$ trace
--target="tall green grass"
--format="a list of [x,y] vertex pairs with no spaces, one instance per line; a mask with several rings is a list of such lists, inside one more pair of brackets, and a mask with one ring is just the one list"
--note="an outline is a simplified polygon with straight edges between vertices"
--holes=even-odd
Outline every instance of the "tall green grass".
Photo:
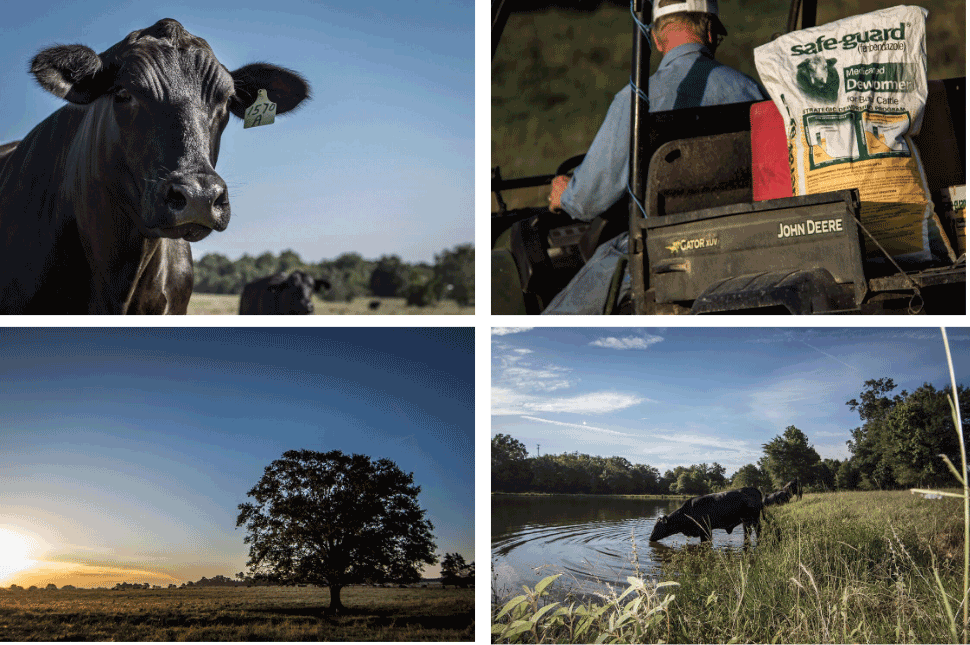
[[963,640],[958,639],[957,620],[948,595],[939,579],[939,572],[934,567],[934,574],[939,585],[940,595],[949,620],[952,639],[956,642],[968,643],[968,627],[970,627],[970,569],[970,477],[968,471],[966,448],[963,435],[958,392],[948,340],[945,328],[941,328],[942,336],[947,358],[952,391],[952,397],[948,395],[954,427],[957,433],[961,452],[962,471],[958,471],[945,454],[940,455],[963,488],[961,495],[944,491],[933,491],[918,489],[911,489],[915,493],[961,498],[963,502],[964,518],[964,545],[963,590],[961,603],[963,610]]

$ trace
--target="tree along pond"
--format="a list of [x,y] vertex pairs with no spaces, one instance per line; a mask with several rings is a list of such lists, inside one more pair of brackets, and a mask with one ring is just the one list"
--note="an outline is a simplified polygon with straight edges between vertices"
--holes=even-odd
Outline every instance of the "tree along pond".
[[[693,549],[700,540],[679,534],[664,539],[662,543],[649,543],[649,537],[656,519],[677,509],[685,501],[683,497],[664,500],[608,496],[579,495],[531,496],[492,495],[492,591],[499,600],[521,592],[523,584],[531,588],[544,577],[560,573],[564,574],[549,590],[558,600],[568,589],[581,596],[614,591],[621,593],[627,587],[626,578],[635,575],[659,581],[661,557],[674,550],[682,550],[688,542]],[[739,550],[743,547],[743,529],[738,525],[730,535],[723,530],[714,530],[713,548]]]

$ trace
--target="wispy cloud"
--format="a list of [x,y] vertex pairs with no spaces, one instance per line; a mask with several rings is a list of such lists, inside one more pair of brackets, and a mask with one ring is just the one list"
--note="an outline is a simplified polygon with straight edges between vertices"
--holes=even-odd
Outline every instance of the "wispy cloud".
[[734,451],[744,453],[750,452],[760,454],[760,445],[758,451],[753,451],[744,441],[738,440],[726,439],[722,437],[692,433],[685,433],[680,432],[671,434],[661,433],[652,433],[645,436],[652,438],[656,438],[665,442],[685,445],[698,446]]
[[729,476],[744,464],[755,463],[762,455],[761,445],[751,445],[747,442],[694,432],[660,432],[645,434],[635,447],[637,453],[630,461],[645,461],[661,471],[677,466],[705,463],[709,464],[718,463],[725,467]]
[[518,390],[529,391],[540,391],[549,392],[567,388],[576,384],[576,380],[569,377],[571,370],[555,366],[534,367],[526,366],[511,365],[503,370],[501,376],[502,383]]
[[850,369],[858,373],[862,372],[856,365],[852,365],[833,355],[818,348],[811,345],[803,340],[800,340],[801,343],[813,350],[831,359],[836,361]]
[[529,331],[533,329],[533,327],[494,327],[490,330],[493,336],[501,336],[525,332]]
[[545,423],[563,427],[573,428],[582,430],[586,432],[610,435],[615,436],[633,437],[634,435],[595,426],[588,425],[584,422],[580,424],[557,421],[542,418],[533,416],[523,415],[522,418],[533,421]]
[[847,430],[835,431],[815,431],[811,432],[812,436],[817,437],[824,438],[829,437],[840,437],[848,440],[851,438],[851,434],[850,430],[846,429]]
[[658,343],[663,342],[663,338],[659,336],[648,335],[644,336],[608,337],[602,337],[592,341],[589,345],[603,348],[619,350],[644,350]]
[[800,418],[804,419],[807,415],[814,417],[824,413],[818,406],[819,402],[837,400],[844,388],[842,384],[830,379],[830,375],[811,373],[807,373],[801,376],[787,378],[783,377],[768,381],[747,395],[750,408],[750,414],[759,419],[773,423],[791,424]]
[[531,413],[565,413],[601,415],[625,409],[640,404],[647,400],[639,395],[616,392],[596,392],[567,397],[557,397],[541,396],[519,391],[506,387],[493,387],[491,391],[491,411],[493,415],[521,415]]

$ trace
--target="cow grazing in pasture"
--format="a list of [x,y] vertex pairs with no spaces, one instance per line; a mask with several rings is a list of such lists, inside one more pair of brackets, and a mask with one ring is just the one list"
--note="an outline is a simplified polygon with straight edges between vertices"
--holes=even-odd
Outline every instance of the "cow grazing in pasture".
[[797,477],[784,485],[783,490],[787,491],[792,497],[797,496],[799,500],[802,498],[803,489]]
[[311,297],[313,292],[320,289],[329,289],[331,285],[327,280],[314,278],[305,272],[297,270],[288,275],[280,273],[253,281],[245,285],[241,296],[239,314],[244,315],[293,315],[312,314],[314,310]]
[[370,310],[374,311],[375,310],[379,309],[381,305],[381,301],[379,300],[374,300],[370,301],[368,306]]
[[68,103],[35,127],[22,141],[0,145],[0,314],[185,314],[194,281],[190,243],[227,228],[231,214],[227,185],[215,171],[221,136],[232,115],[241,119],[262,88],[277,105],[276,114],[288,113],[309,97],[310,86],[298,73],[267,63],[250,64],[231,72],[219,63],[206,41],[188,33],[179,22],[168,18],[133,33],[100,54],[83,45],[57,45],[41,51],[32,59],[31,72],[41,87]]
[[765,507],[773,505],[782,505],[790,501],[791,495],[788,490],[782,489],[766,496],[764,502]]
[[699,537],[702,542],[711,541],[713,529],[725,529],[729,535],[737,525],[743,524],[746,540],[751,529],[760,530],[760,521],[763,508],[763,495],[757,488],[747,487],[740,489],[694,497],[668,516],[661,516],[655,524],[650,537],[650,541],[657,541],[680,532],[689,537]]

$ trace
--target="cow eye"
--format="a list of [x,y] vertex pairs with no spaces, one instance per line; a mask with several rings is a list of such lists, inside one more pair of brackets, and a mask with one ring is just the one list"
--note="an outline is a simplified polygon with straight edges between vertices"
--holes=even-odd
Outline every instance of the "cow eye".
[[114,92],[115,102],[118,103],[130,103],[133,98],[131,94],[124,88],[119,88]]

